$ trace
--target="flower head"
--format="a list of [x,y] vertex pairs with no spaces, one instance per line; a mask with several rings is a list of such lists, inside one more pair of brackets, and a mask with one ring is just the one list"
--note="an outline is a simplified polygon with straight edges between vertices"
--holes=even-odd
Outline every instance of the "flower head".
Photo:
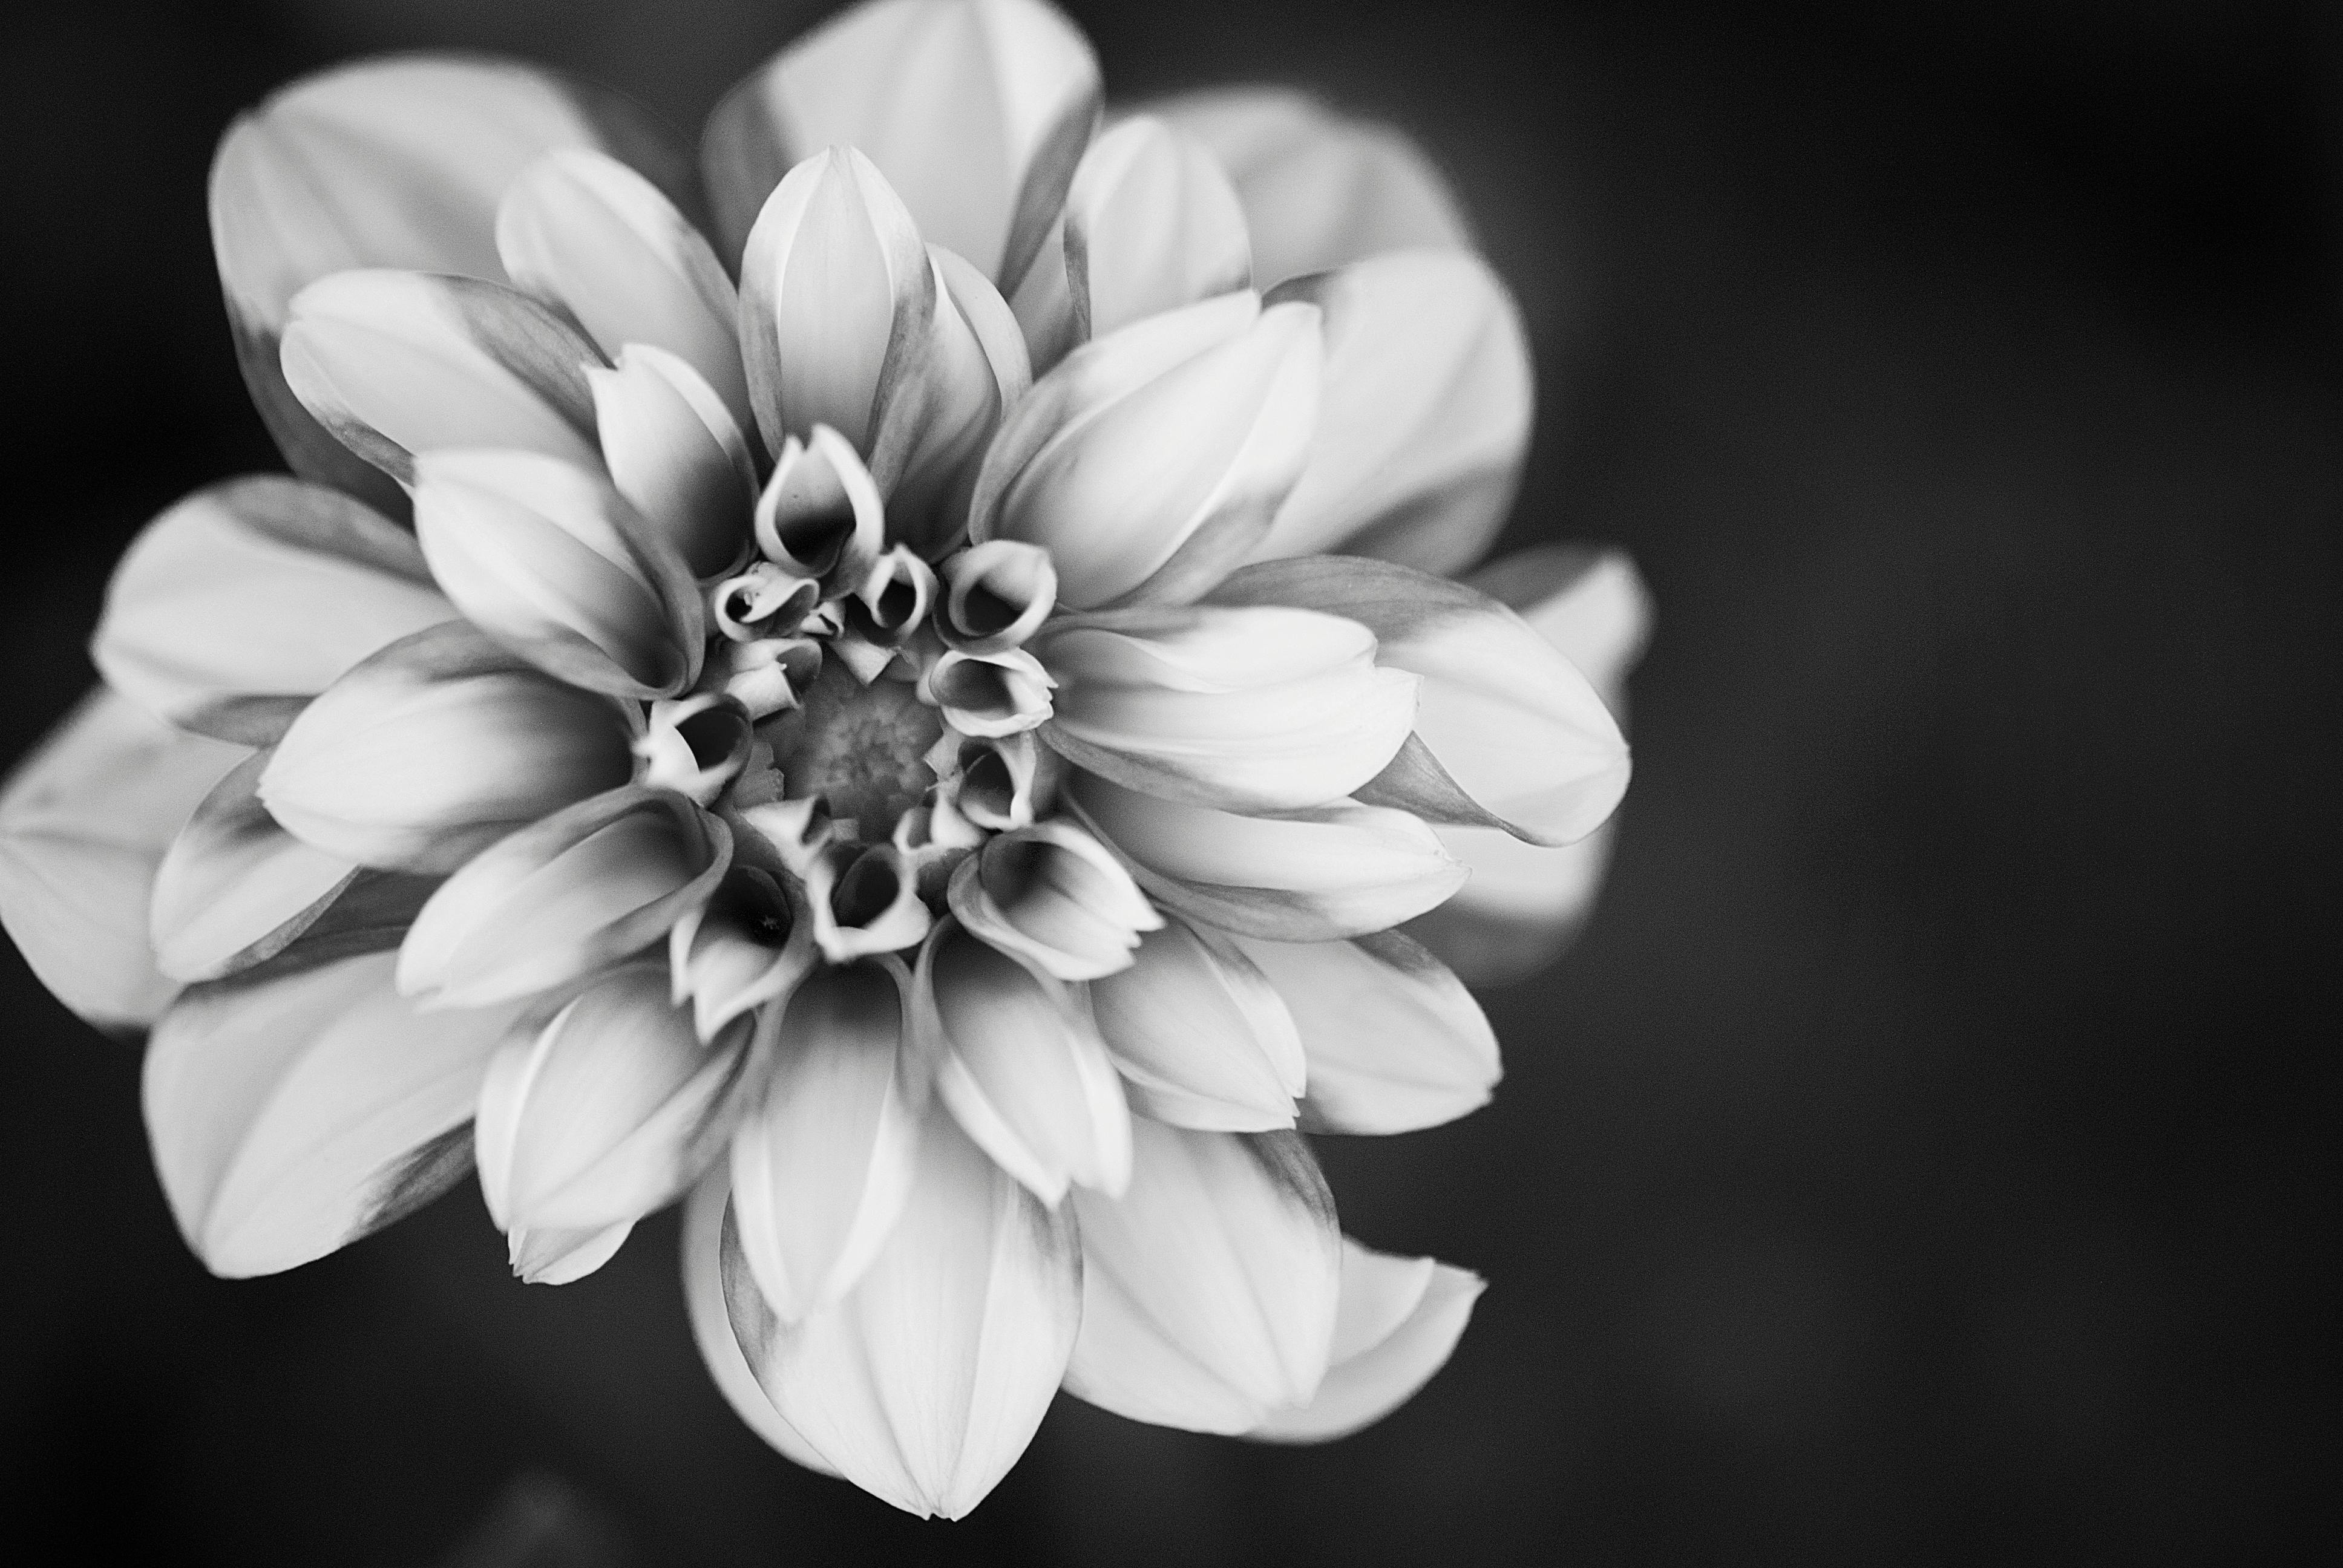
[[872,0],[787,49],[718,106],[702,149],[715,226],[699,223],[681,163],[621,101],[516,64],[407,59],[351,65],[289,87],[232,126],[213,173],[214,238],[247,379],[299,478],[232,480],[157,518],[117,569],[94,651],[108,682],[0,796],[0,916],[61,997],[110,1028],[152,1027],[145,1104],[162,1182],[191,1248],[223,1274],[293,1268],[398,1217],[473,1167],[521,1277],[558,1284],[599,1268],[645,1213],[689,1193],[685,1272],[701,1351],[740,1416],[781,1451],[917,1513],[964,1513],[1016,1460],[1058,1386],[1137,1419],[1289,1442],[1339,1435],[1404,1401],[1456,1343],[1479,1282],[1345,1241],[1304,1132],[1405,1131],[1472,1110],[1498,1076],[1493,1037],[1444,954],[1529,960],[1583,910],[1629,763],[1610,709],[1644,616],[1624,558],[1533,551],[1462,584],[1502,517],[1528,431],[1529,369],[1517,315],[1405,142],[1278,95],[1176,100],[1102,130],[1097,67],[1081,35],[1041,0]]

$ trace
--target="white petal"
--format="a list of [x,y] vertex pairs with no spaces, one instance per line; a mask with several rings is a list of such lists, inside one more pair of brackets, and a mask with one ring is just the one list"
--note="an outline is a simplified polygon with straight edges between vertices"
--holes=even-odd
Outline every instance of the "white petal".
[[200,803],[157,867],[149,919],[156,965],[166,974],[183,982],[214,979],[267,953],[246,956],[255,948],[281,948],[351,882],[359,870],[355,862],[305,845],[280,828],[259,802],[255,790],[267,756],[256,753],[237,765]]
[[1131,1187],[1120,1200],[1077,1191],[1084,1267],[1083,1324],[1065,1381],[1070,1392],[1132,1419],[1206,1431],[1244,1431],[1270,1409],[1310,1401],[1328,1364],[1337,1310],[1341,1245],[1332,1200],[1306,1147],[1294,1133],[1242,1134],[1184,1131],[1144,1121],[1134,1123],[1135,1157]]
[[1015,954],[1061,980],[1088,980],[1128,966],[1141,933],[1162,923],[1128,872],[1097,839],[1070,821],[1051,819],[1000,834],[954,872],[949,896],[954,914],[977,936],[1003,951]]
[[1510,508],[1532,428],[1533,379],[1526,337],[1514,302],[1485,262],[1462,250],[1413,250],[1389,255],[1282,286],[1272,299],[1309,301],[1323,312],[1325,346],[1323,393],[1317,434],[1306,467],[1252,558],[1263,559],[1336,549],[1387,558],[1440,576],[1457,571],[1481,558]]
[[940,568],[947,591],[938,629],[950,647],[966,653],[999,652],[1021,645],[1038,628],[1055,607],[1057,578],[1048,552],[1039,547],[1004,539],[993,539],[961,550],[946,558]]
[[156,870],[166,849],[198,803],[246,754],[242,748],[168,729],[130,701],[99,686],[76,706],[15,769],[0,793],[0,920],[34,972],[66,1006],[96,1027],[110,1030],[142,1030],[163,1010],[177,987],[157,970],[149,941],[147,910]]
[[1272,1442],[1317,1442],[1342,1437],[1376,1422],[1413,1396],[1447,1362],[1485,1284],[1476,1274],[1426,1258],[1407,1259],[1377,1253],[1345,1237],[1333,1360],[1323,1382],[1309,1405],[1275,1412],[1246,1435]]
[[629,343],[654,346],[689,364],[743,429],[753,420],[736,338],[737,291],[707,241],[656,185],[625,164],[600,152],[568,147],[530,164],[506,190],[497,212],[496,237],[499,256],[517,286],[570,311],[608,357],[616,359]]
[[1069,193],[1063,230],[1070,303],[1081,337],[1097,337],[1142,317],[1251,286],[1251,258],[1243,213],[1235,192],[1205,145],[1160,120],[1142,116],[1125,120],[1097,139],[1085,154]]
[[469,1120],[488,1058],[513,1018],[509,1008],[421,1017],[392,988],[393,955],[379,952],[279,976],[220,982],[189,990],[156,1026],[146,1062],[144,1107],[163,1188],[187,1242],[216,1274],[238,1277],[278,1271],[322,1256],[408,1212],[458,1181],[470,1163]]
[[598,468],[592,402],[584,370],[603,361],[598,350],[546,307],[509,288],[469,278],[379,269],[329,274],[294,297],[279,353],[285,379],[313,417],[352,450],[403,482],[411,477],[414,455],[444,447],[509,447]]
[[869,1268],[897,1222],[912,1183],[928,1084],[909,1047],[908,973],[890,958],[818,973],[799,988],[771,1028],[769,1073],[735,1137],[730,1165],[741,1247],[767,1309],[783,1323],[795,1323],[840,1300]]
[[1274,988],[1232,940],[1174,920],[1142,939],[1132,967],[1090,982],[1091,1001],[1101,1034],[1128,1081],[1133,1109],[1161,1122],[1201,1130],[1261,1132],[1294,1126],[1294,1099],[1306,1081],[1303,1050],[1292,1020]]
[[1502,1071],[1496,1040],[1479,1005],[1451,971],[1416,942],[1396,932],[1382,932],[1342,942],[1287,943],[1239,939],[1239,944],[1277,990],[1295,1022],[1308,1062],[1308,1096],[1302,1107],[1303,1126],[1315,1131],[1379,1133],[1410,1131],[1450,1121],[1485,1103]]
[[734,1241],[728,1244],[722,1275],[731,1324],[749,1363],[778,1412],[849,1480],[909,1513],[960,1518],[981,1501],[1025,1449],[1065,1372],[1081,1310],[1081,1256],[1071,1211],[1050,1211],[988,1160],[933,1103],[920,1131],[917,1173],[899,1223],[863,1278],[845,1298],[791,1329],[772,1316]]
[[1641,658],[1650,637],[1653,608],[1650,595],[1631,558],[1620,549],[1551,544],[1527,548],[1493,561],[1468,579],[1470,586],[1508,605],[1586,677],[1614,713],[1621,712],[1624,679]]
[[1467,246],[1468,228],[1444,182],[1420,148],[1392,126],[1342,116],[1300,92],[1276,88],[1241,87],[1205,91],[1156,102],[1149,110],[1207,145],[1225,168],[1242,202],[1252,240],[1254,276],[1263,287],[1299,275],[1329,269],[1387,251],[1420,246]]
[[753,529],[759,548],[768,558],[795,577],[820,578],[825,598],[837,598],[863,582],[884,548],[884,501],[858,454],[835,429],[817,425],[807,441],[787,440],[754,512]]
[[830,1476],[838,1473],[773,1408],[744,1357],[728,1315],[721,1276],[721,1242],[730,1192],[729,1171],[720,1163],[694,1190],[685,1207],[681,1250],[684,1289],[695,1342],[719,1392],[740,1419],[769,1444],[798,1464]]
[[1057,11],[1034,0],[884,0],[853,7],[799,41],[732,91],[710,116],[703,151],[709,184],[722,226],[736,245],[784,169],[833,144],[852,144],[872,158],[903,196],[924,236],[965,256],[1012,292],[1056,214],[1097,116],[1100,88],[1097,65],[1081,34]]
[[526,1230],[512,1231],[508,1239],[508,1255],[514,1273],[526,1283],[557,1285],[573,1282],[596,1271],[614,1257],[634,1228],[630,1221],[602,1227],[580,1230]]
[[588,369],[602,454],[616,488],[674,546],[698,578],[707,578],[737,565],[748,545],[749,520],[759,490],[754,460],[742,428],[699,372],[675,355],[645,344],[628,344],[617,352],[617,369]]
[[91,656],[110,684],[177,726],[250,745],[273,742],[303,705],[358,660],[402,637],[456,617],[455,608],[436,590],[412,536],[363,505],[336,491],[277,476],[253,476],[206,487],[163,512],[138,536],[114,572]]

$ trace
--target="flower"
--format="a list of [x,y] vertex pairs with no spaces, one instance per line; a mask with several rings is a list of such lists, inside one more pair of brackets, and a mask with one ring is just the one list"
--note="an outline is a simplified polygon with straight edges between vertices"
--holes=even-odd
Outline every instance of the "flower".
[[1530,371],[1519,318],[1429,166],[1403,139],[1283,94],[1208,94],[1101,124],[1098,70],[1081,35],[1040,0],[873,0],[790,46],[717,106],[701,149],[713,221],[701,223],[686,163],[623,100],[527,66],[470,58],[361,62],[293,85],[232,126],[212,171],[214,242],[245,374],[295,473],[217,484],[156,518],[117,568],[92,651],[106,681],[0,793],[0,918],[52,990],[100,1027],[149,1034],[144,1105],[161,1181],[190,1248],[226,1276],[291,1269],[392,1221],[476,1170],[522,1278],[560,1283],[598,1269],[646,1212],[684,1197],[686,1288],[702,1354],[740,1418],[783,1452],[918,1513],[964,1514],[1016,1461],[1058,1387],[1135,1419],[1283,1442],[1338,1436],[1396,1407],[1447,1359],[1481,1286],[1468,1271],[1345,1240],[1305,1133],[1398,1131],[1447,1121],[1484,1101],[1500,1071],[1494,1039],[1463,980],[1538,962],[1586,908],[1629,766],[1613,711],[1646,617],[1633,568],[1616,553],[1533,549],[1466,578],[1501,524],[1529,431]]

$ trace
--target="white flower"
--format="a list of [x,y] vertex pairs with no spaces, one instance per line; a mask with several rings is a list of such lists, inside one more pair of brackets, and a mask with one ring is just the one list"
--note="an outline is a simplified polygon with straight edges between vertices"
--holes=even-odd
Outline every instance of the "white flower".
[[1479,1282],[1346,1242],[1304,1134],[1428,1127],[1483,1103],[1500,1073],[1493,1036],[1460,978],[1535,962],[1585,910],[1629,763],[1613,713],[1646,611],[1624,557],[1534,550],[1463,583],[1501,522],[1529,430],[1529,362],[1516,314],[1423,158],[1397,136],[1278,94],[1208,95],[1101,126],[1098,70],[1081,35],[1040,0],[873,0],[788,49],[718,106],[702,149],[716,230],[696,225],[682,159],[619,100],[516,64],[409,58],[350,65],[288,87],[230,128],[212,176],[214,240],[246,378],[297,473],[216,485],[157,518],[117,568],[93,649],[106,681],[0,793],[0,917],[52,990],[102,1028],[151,1031],[145,1107],[161,1181],[191,1248],[224,1275],[280,1271],[327,1253],[478,1171],[521,1277],[558,1284],[599,1268],[644,1214],[690,1191],[684,1261],[696,1339],[727,1399],[778,1450],[917,1513],[965,1513],[1014,1462],[1059,1386],[1135,1418],[1288,1442],[1339,1435],[1407,1399],[1457,1342]]

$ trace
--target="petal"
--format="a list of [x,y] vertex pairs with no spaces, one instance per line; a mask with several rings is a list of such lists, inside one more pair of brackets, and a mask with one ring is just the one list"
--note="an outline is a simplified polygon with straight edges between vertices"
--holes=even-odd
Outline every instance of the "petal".
[[1332,1365],[1309,1405],[1276,1412],[1245,1435],[1264,1441],[1314,1443],[1344,1436],[1381,1419],[1413,1395],[1448,1361],[1485,1283],[1473,1272],[1425,1258],[1406,1259],[1375,1252],[1345,1237]]
[[1640,659],[1649,639],[1653,609],[1650,595],[1631,558],[1622,549],[1548,544],[1526,548],[1490,563],[1467,580],[1471,587],[1509,606],[1584,673],[1614,712],[1619,711],[1625,677]]
[[1413,249],[1282,284],[1271,298],[1314,303],[1323,312],[1325,349],[1322,404],[1309,463],[1252,558],[1312,554],[1335,548],[1390,559],[1440,576],[1457,571],[1478,560],[1504,523],[1532,429],[1533,377],[1526,337],[1516,306],[1487,264],[1465,251]]
[[717,1387],[738,1416],[769,1444],[798,1464],[831,1476],[838,1473],[779,1415],[757,1382],[731,1327],[724,1298],[720,1254],[730,1191],[729,1170],[720,1162],[694,1190],[686,1205],[682,1232],[682,1269],[685,1294],[696,1343]]
[[213,979],[280,951],[347,888],[361,869],[353,862],[306,845],[280,828],[256,798],[256,784],[269,757],[256,752],[235,767],[203,799],[158,864],[148,920],[158,970],[181,982]]
[[403,482],[411,478],[414,455],[443,447],[513,447],[598,467],[592,398],[584,370],[603,361],[598,350],[546,307],[509,288],[471,278],[379,269],[329,274],[294,297],[279,352],[284,377],[312,417],[354,452]]
[[924,236],[977,264],[1007,292],[1013,292],[1060,208],[1074,166],[1096,121],[1101,92],[1096,61],[1080,33],[1055,10],[1034,0],[885,0],[853,7],[794,44],[728,95],[709,117],[702,148],[707,181],[723,231],[736,246],[784,170],[832,144],[851,144],[869,156],[899,191]]
[[922,947],[914,988],[914,1015],[935,1070],[937,1090],[964,1131],[1001,1167],[1053,1208],[1072,1183],[1119,1193],[1129,1181],[1131,1151],[1128,1111],[1115,1072],[1079,995],[1059,980],[1037,973],[947,921]]
[[1071,779],[1066,792],[1083,818],[1131,859],[1141,885],[1165,907],[1223,930],[1274,940],[1322,941],[1383,929],[1441,903],[1463,881],[1465,871],[1444,853],[1431,829],[1407,811],[1342,802],[1270,818],[1244,816],[1132,792],[1090,773]]
[[344,65],[296,82],[237,119],[223,138],[212,165],[209,202],[214,247],[245,377],[262,415],[297,472],[403,516],[404,500],[393,484],[322,430],[288,390],[279,367],[279,339],[292,297],[320,276],[357,267],[387,266],[504,281],[493,236],[498,203],[514,176],[549,148],[590,146],[623,157],[674,194],[689,186],[689,167],[649,116],[613,93],[526,65],[488,58],[407,55]]
[[705,640],[703,602],[681,555],[597,471],[528,451],[458,449],[427,453],[414,466],[417,537],[440,586],[475,625],[498,642],[570,685],[636,699],[674,695],[697,679]]
[[75,1012],[103,1030],[133,1032],[146,1028],[167,1004],[177,987],[157,970],[149,940],[147,910],[157,865],[191,811],[246,753],[241,748],[168,729],[132,702],[100,686],[88,694],[15,769],[0,793],[0,920],[35,976]]
[[950,789],[952,806],[970,823],[999,832],[1031,827],[1054,792],[1057,769],[1055,755],[1044,753],[1030,732],[998,738],[945,737],[945,743],[951,747]]
[[705,906],[686,912],[670,930],[669,953],[675,1000],[692,1000],[695,1028],[702,1041],[711,1040],[726,1024],[756,1008],[785,999],[813,969],[818,960],[800,887],[785,887],[765,869],[735,861]]
[[1438,765],[1395,781],[1391,801],[1438,820],[1504,827],[1534,842],[1561,845],[1584,837],[1608,818],[1625,790],[1630,769],[1627,745],[1592,685],[1553,645],[1502,604],[1471,588],[1394,565],[1354,558],[1323,557],[1263,563],[1237,573],[1214,592],[1215,603],[1302,605],[1354,619],[1375,632],[1378,661],[1422,676],[1415,729]]
[[909,1513],[958,1519],[980,1503],[1023,1452],[1064,1373],[1081,1312],[1081,1256],[1070,1211],[1052,1213],[990,1162],[932,1102],[920,1130],[916,1173],[895,1231],[852,1292],[793,1328],[783,1325],[764,1301],[735,1239],[728,1238],[721,1273],[733,1332],[776,1411],[849,1480]]
[[608,699],[569,689],[525,665],[461,622],[429,629],[396,642],[352,668],[303,711],[280,741],[260,781],[260,797],[280,823],[312,845],[367,865],[444,874],[518,826],[626,781],[633,770],[625,716]]
[[1063,981],[1091,980],[1128,966],[1141,932],[1158,928],[1162,921],[1127,871],[1096,839],[1069,821],[1052,819],[1000,833],[954,872],[949,893],[952,911],[978,938]]
[[960,256],[932,244],[928,247],[937,306],[923,326],[890,347],[902,367],[882,381],[871,444],[871,470],[888,496],[890,534],[933,558],[959,541],[984,448],[1002,413],[1030,387],[1031,369],[1023,337],[1009,307],[981,273]]
[[1342,942],[1291,943],[1240,939],[1238,944],[1278,991],[1297,1029],[1309,1066],[1302,1123],[1308,1130],[1375,1134],[1411,1131],[1451,1121],[1486,1102],[1502,1071],[1496,1040],[1478,1003],[1453,973],[1420,945],[1397,932],[1381,932]]
[[1079,340],[1100,337],[1145,317],[1251,286],[1251,256],[1244,216],[1236,193],[1210,150],[1199,140],[1151,116],[1126,119],[1097,139],[1085,153],[1068,195],[1062,236],[1070,306]]
[[468,1121],[488,1057],[513,1017],[498,1008],[423,1018],[392,987],[393,955],[386,952],[190,989],[156,1024],[145,1063],[144,1103],[158,1174],[184,1237],[213,1272],[234,1278],[279,1271],[318,1258],[409,1212],[458,1181],[471,1161]]
[[635,740],[635,751],[641,763],[639,783],[668,790],[704,806],[712,806],[744,769],[757,742],[749,713],[740,704],[719,693],[701,691],[684,698],[651,702],[643,732]]
[[1355,622],[1315,612],[1276,608],[1184,607],[1124,611],[1061,622],[1037,638],[1032,647],[1061,685],[1041,738],[1072,763],[1128,787],[1190,803],[1241,811],[1284,811],[1339,800],[1377,776],[1407,740],[1416,716],[1416,680],[1403,671],[1376,668],[1374,637]]
[[1317,416],[1321,351],[1318,313],[1306,304],[1255,311],[1251,296],[1238,293],[1140,321],[1071,354],[1012,410],[985,458],[970,506],[970,538],[1009,538],[1042,546],[1051,553],[1062,605],[1085,610],[1127,601],[1181,602],[1204,593],[1259,542],[1304,465]]
[[671,792],[630,786],[593,797],[519,829],[473,858],[431,896],[402,944],[398,970],[399,988],[428,1007],[476,1007],[533,994],[586,975],[663,937],[683,911],[705,900],[729,865],[732,839],[726,824]]
[[508,1255],[513,1273],[526,1283],[557,1285],[569,1283],[596,1271],[612,1259],[632,1231],[633,1221],[601,1227],[573,1230],[518,1230],[508,1237]]
[[863,581],[884,548],[885,514],[882,498],[858,454],[838,432],[826,426],[816,426],[807,441],[787,440],[755,510],[753,527],[758,546],[767,558],[794,576],[821,579],[824,598],[838,598]]
[[613,360],[630,344],[653,346],[689,364],[742,429],[753,420],[736,337],[738,293],[709,243],[658,186],[616,157],[587,148],[562,148],[530,164],[505,191],[497,212],[495,237],[500,259],[515,285],[548,304],[565,307]]
[[716,576],[738,564],[748,545],[748,524],[759,490],[755,462],[742,427],[702,376],[681,357],[639,342],[619,348],[615,369],[588,368],[602,454],[615,487],[671,543],[698,578]]
[[276,739],[305,703],[362,658],[402,637],[456,617],[455,608],[437,591],[411,536],[361,503],[331,489],[277,476],[252,476],[206,487],[161,514],[142,531],[114,572],[90,652],[109,684],[175,725],[226,739],[263,746]]
[[865,956],[894,952],[913,946],[928,934],[933,916],[919,893],[916,868],[904,849],[890,842],[863,847],[843,844],[809,862],[804,874],[815,943],[832,963]]
[[749,1056],[745,1021],[713,1044],[702,1045],[687,1010],[673,1005],[663,964],[638,961],[611,970],[546,1019],[532,1011],[508,1033],[487,1072],[477,1111],[475,1149],[491,1215],[503,1229],[594,1231],[632,1221],[682,1195],[723,1151],[738,1111],[737,1095]]
[[1272,983],[1232,940],[1173,919],[1142,939],[1132,967],[1090,982],[1090,996],[1098,1028],[1126,1079],[1133,1110],[1161,1122],[1208,1131],[1263,1131],[1294,1126],[1296,1098],[1305,1082],[1304,1050],[1292,1020]]
[[1077,1191],[1083,1264],[1082,1328],[1065,1377],[1068,1392],[1131,1419],[1201,1431],[1238,1432],[1251,1428],[1268,1410],[1310,1401],[1328,1365],[1337,1311],[1341,1247],[1332,1199],[1305,1144],[1293,1133],[1243,1134],[1185,1131],[1143,1121],[1134,1124],[1135,1158],[1131,1189],[1120,1199]]
[[948,556],[940,568],[946,591],[942,612],[938,618],[940,634],[951,648],[972,655],[1002,651],[1025,642],[1055,608],[1057,578],[1048,552],[1037,546],[995,538]]
[[931,698],[949,723],[960,733],[974,737],[996,739],[1028,731],[1042,724],[1051,713],[1052,678],[1031,653],[1014,648],[990,654],[971,654],[954,649],[944,652],[920,678],[923,695]]
[[1444,182],[1420,148],[1392,126],[1342,116],[1302,93],[1282,88],[1238,87],[1205,91],[1156,102],[1149,111],[1211,147],[1238,191],[1251,234],[1254,277],[1264,286],[1301,275],[1331,269],[1387,251],[1426,245],[1462,248],[1469,245],[1468,226]]
[[754,1274],[765,1311],[788,1325],[837,1302],[869,1269],[902,1212],[918,1159],[918,1131],[929,1088],[909,1042],[908,973],[898,960],[883,959],[817,972],[797,990],[784,1010],[769,1016],[771,1069],[735,1136],[730,1160],[734,1211],[745,1261]]

